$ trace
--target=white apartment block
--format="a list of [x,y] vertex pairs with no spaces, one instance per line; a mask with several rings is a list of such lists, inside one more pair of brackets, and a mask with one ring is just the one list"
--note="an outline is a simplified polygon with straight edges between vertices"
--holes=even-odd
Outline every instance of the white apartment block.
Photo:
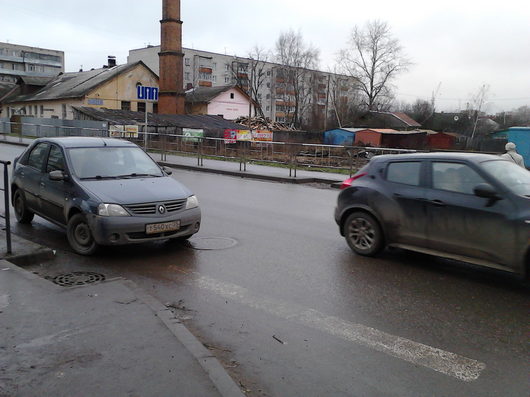
[[[187,48],[183,48],[184,57],[183,61],[184,89],[189,89],[200,86],[207,87],[238,84],[242,88],[248,92],[250,59],[246,58]],[[321,129],[325,124],[324,119],[337,110],[332,107],[339,102],[343,107],[353,98],[354,82],[351,77],[313,70],[306,70],[305,77],[307,88],[305,94],[304,118],[308,124],[314,119],[322,120],[321,126],[314,126]],[[283,75],[282,65],[265,61],[263,69],[263,82],[260,86],[256,99],[260,104],[264,115],[272,120],[283,122],[288,122],[293,112],[293,101],[294,87],[287,82]],[[142,61],[158,75],[159,71],[159,56],[160,46],[148,46],[147,48],[129,50],[128,63]],[[333,87],[333,96],[329,93]]]
[[0,81],[16,82],[17,78],[21,76],[32,77],[53,77],[64,71],[64,52],[60,51],[0,42]]

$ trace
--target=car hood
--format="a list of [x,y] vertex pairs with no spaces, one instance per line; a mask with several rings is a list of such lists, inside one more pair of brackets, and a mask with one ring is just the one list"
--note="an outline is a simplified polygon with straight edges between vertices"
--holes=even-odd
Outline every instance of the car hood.
[[79,184],[89,191],[103,202],[107,203],[130,204],[176,200],[186,198],[193,194],[190,190],[182,184],[170,177],[163,177],[138,178],[122,179],[100,180],[87,180],[79,181]]

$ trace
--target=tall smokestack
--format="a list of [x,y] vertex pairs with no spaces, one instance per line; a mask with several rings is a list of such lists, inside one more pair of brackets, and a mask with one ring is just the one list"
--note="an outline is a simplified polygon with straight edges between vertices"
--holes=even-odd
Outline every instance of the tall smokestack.
[[183,88],[183,55],[182,48],[182,22],[180,19],[180,0],[163,0],[163,10],[161,24],[161,50],[159,54],[159,68],[160,72],[159,87],[160,85],[158,111],[161,114],[185,114],[185,94]]

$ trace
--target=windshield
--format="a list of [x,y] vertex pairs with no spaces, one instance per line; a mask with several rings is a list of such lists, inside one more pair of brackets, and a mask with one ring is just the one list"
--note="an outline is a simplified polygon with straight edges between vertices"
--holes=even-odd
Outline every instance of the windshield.
[[81,179],[87,179],[94,178],[98,179],[109,178],[127,178],[151,176],[158,177],[163,175],[157,164],[141,149],[137,147],[90,147],[88,148],[73,148],[69,149],[69,153],[74,173]]
[[509,189],[516,194],[530,197],[530,172],[510,161],[498,160],[483,162],[482,164],[485,170],[503,184]]

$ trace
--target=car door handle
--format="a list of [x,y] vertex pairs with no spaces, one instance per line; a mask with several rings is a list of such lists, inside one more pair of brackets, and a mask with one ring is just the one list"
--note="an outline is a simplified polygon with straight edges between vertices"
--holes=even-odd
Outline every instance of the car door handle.
[[404,198],[414,200],[420,201],[424,201],[426,200],[422,197],[408,197],[399,193],[395,193],[392,195],[396,198]]
[[433,204],[433,205],[441,207],[446,206],[446,205],[443,201],[439,200],[430,200],[429,203]]

